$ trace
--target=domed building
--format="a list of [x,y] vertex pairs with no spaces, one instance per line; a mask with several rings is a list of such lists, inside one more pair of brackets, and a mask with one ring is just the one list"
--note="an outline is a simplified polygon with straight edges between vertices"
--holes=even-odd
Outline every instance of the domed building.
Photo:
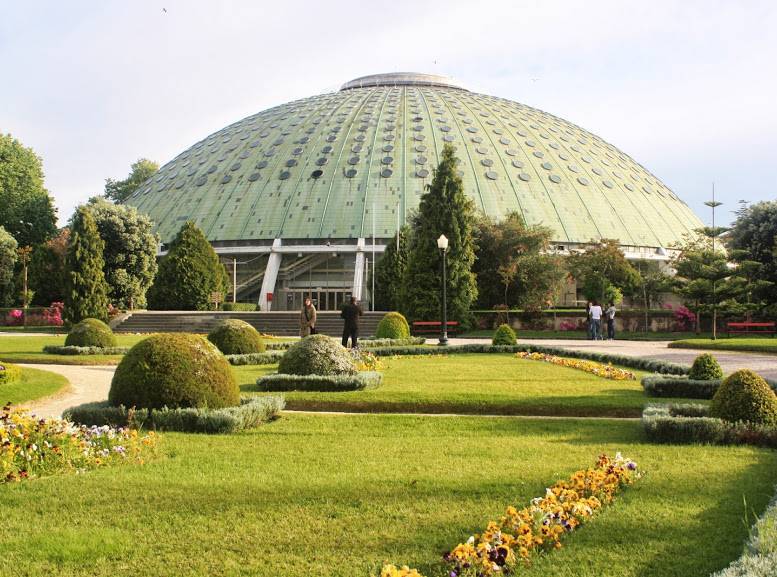
[[394,73],[356,78],[335,92],[302,99],[249,116],[209,136],[171,160],[126,201],[151,217],[165,247],[186,220],[195,221],[237,276],[237,299],[258,301],[264,310],[296,310],[306,294],[312,294],[321,310],[336,310],[351,293],[369,302],[369,287],[364,286],[374,261],[420,201],[445,143],[455,146],[465,189],[479,210],[496,219],[517,210],[528,224],[542,224],[554,230],[554,250],[563,254],[598,238],[618,239],[628,258],[666,260],[668,247],[702,224],[688,206],[656,177],[620,150],[576,125],[545,112],[501,98],[473,93],[449,78],[430,74]]

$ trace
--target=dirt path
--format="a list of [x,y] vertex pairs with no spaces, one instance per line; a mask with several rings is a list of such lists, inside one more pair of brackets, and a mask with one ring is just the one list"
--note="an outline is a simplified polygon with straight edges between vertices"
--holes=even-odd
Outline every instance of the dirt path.
[[107,399],[111,381],[116,367],[112,366],[86,366],[43,364],[23,364],[19,366],[50,371],[63,376],[68,379],[70,385],[54,395],[33,401],[23,405],[40,417],[60,417],[64,410],[73,406],[89,402],[102,401]]

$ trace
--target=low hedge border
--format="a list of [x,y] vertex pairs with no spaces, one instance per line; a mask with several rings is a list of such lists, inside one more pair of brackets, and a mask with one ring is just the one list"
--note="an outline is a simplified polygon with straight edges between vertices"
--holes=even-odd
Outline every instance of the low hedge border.
[[62,416],[67,420],[89,426],[99,426],[108,425],[120,427],[142,428],[163,431],[171,431],[191,433],[226,434],[250,429],[275,419],[285,406],[284,398],[275,396],[243,397],[239,406],[219,409],[196,408],[158,409],[129,409],[123,406],[115,407],[104,402],[83,404],[66,410]]
[[[696,380],[679,376],[663,376],[653,375],[644,377],[641,382],[646,395],[653,397],[671,397],[680,398],[711,399],[724,379]],[[777,380],[765,379],[772,389],[777,392]]]
[[663,405],[650,405],[643,411],[642,424],[647,437],[653,443],[682,444],[751,445],[773,448],[777,448],[777,428],[743,422],[732,423],[708,416],[708,406],[696,404],[667,404]]
[[230,364],[235,365],[264,365],[277,363],[285,353],[285,350],[269,350],[263,353],[252,353],[244,354],[224,355]]
[[363,348],[392,347],[419,346],[426,343],[426,338],[422,337],[414,337],[412,336],[407,338],[392,339],[386,338],[369,338],[359,339],[359,347]]
[[300,391],[337,392],[369,389],[378,387],[382,381],[382,373],[374,371],[366,371],[351,375],[296,375],[275,373],[258,378],[256,383],[259,391]]
[[732,562],[727,568],[715,573],[710,577],[765,577],[777,575],[777,491],[766,509],[749,531],[750,536],[746,544],[742,556]]
[[443,355],[473,353],[497,353],[536,352],[564,357],[585,359],[659,373],[680,375],[689,373],[690,367],[669,362],[621,355],[572,350],[556,347],[530,344],[506,345],[465,344],[442,347],[381,347],[370,350],[377,356]]
[[10,363],[0,362],[0,385],[12,384],[18,381],[21,377],[21,368],[16,365]]
[[43,352],[49,354],[73,356],[76,355],[124,355],[129,351],[129,347],[103,347],[85,346],[87,347],[68,345],[70,346],[64,346],[48,345],[43,347]]
[[274,341],[264,340],[266,351],[284,351],[288,349],[295,341]]

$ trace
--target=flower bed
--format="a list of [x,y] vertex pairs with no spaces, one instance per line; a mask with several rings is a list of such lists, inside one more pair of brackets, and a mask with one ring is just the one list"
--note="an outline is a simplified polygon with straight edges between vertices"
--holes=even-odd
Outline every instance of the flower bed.
[[107,426],[80,426],[66,420],[56,419],[39,419],[22,409],[12,409],[8,403],[0,411],[0,483],[44,476],[62,472],[79,472],[98,467],[124,462],[143,463],[145,458],[154,451],[157,439],[153,432],[141,435],[138,431]]
[[[602,454],[593,467],[575,472],[569,479],[559,481],[547,489],[544,495],[533,499],[530,505],[521,509],[510,506],[500,520],[490,522],[483,533],[474,535],[443,556],[448,568],[446,574],[450,577],[486,577],[494,575],[511,573],[521,565],[527,565],[533,556],[562,547],[561,539],[567,533],[574,531],[598,512],[603,506],[612,502],[616,493],[622,488],[640,477],[636,463],[622,457],[619,452],[614,459]],[[399,569],[392,565],[386,565],[381,572],[381,577],[422,577],[406,567]]]
[[133,429],[141,428],[170,431],[197,433],[223,434],[236,432],[256,427],[277,418],[285,404],[282,397],[264,397],[242,398],[240,406],[215,409],[181,408],[171,409],[139,409],[111,406],[106,403],[88,403],[65,410],[65,417],[84,425],[108,425],[129,427]]
[[13,364],[9,363],[0,363],[0,385],[10,384],[16,382],[21,376],[21,369],[17,366]]
[[375,388],[379,386],[382,380],[382,374],[375,371],[365,371],[350,375],[304,375],[282,374],[276,373],[260,377],[256,383],[259,391],[302,391],[335,392],[361,390]]
[[63,326],[63,321],[62,314],[64,306],[62,302],[55,302],[49,307],[33,307],[25,309],[0,309],[0,325],[7,326]]
[[85,346],[78,346],[70,345],[64,346],[48,345],[43,347],[43,352],[48,354],[63,355],[124,355],[129,351],[129,347],[107,347]]
[[635,380],[636,376],[632,372],[607,364],[607,365],[593,361],[560,357],[543,353],[535,352],[531,353],[527,352],[517,352],[516,357],[526,359],[546,362],[557,365],[580,370],[605,378],[613,380]]

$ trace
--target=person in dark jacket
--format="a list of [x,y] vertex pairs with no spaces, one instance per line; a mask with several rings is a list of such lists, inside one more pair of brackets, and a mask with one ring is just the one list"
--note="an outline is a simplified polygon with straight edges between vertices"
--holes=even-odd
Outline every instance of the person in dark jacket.
[[340,317],[344,319],[344,324],[342,342],[342,347],[347,347],[349,337],[350,339],[352,348],[358,348],[359,318],[364,313],[354,297],[350,297],[350,303],[343,306]]

